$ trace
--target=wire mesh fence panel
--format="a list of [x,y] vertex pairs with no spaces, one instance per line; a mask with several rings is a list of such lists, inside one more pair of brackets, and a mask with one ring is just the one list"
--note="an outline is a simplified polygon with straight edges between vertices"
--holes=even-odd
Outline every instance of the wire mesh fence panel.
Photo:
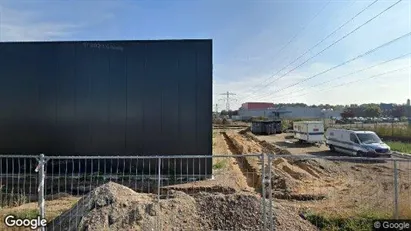
[[[21,211],[20,206],[33,202],[38,202],[38,173],[34,172],[38,164],[35,156],[24,156],[0,155],[0,219],[3,221],[7,215],[13,214],[20,217],[34,217],[38,215],[38,206],[32,203],[27,210]],[[4,222],[2,222],[0,228],[2,230],[4,230]]]
[[397,182],[394,181],[393,187],[397,187],[395,191],[397,196],[394,200],[395,209],[398,210],[393,214],[395,214],[394,218],[401,219],[411,219],[411,161],[407,162],[396,162],[397,170]]
[[[353,230],[369,230],[373,219],[411,219],[411,160],[396,158],[383,159],[336,156],[255,154],[239,155],[191,156],[122,156],[100,157],[93,156],[73,157],[54,156],[45,158],[44,175],[39,167],[42,158],[16,156],[0,158],[2,215],[14,214],[20,218],[36,218],[45,208],[45,217],[49,222],[46,230],[75,230],[91,228],[105,230],[304,230],[335,230],[347,228]],[[37,203],[42,194],[42,174],[44,178],[44,194],[45,204]]]
[[[409,211],[410,197],[409,177],[411,173],[410,165],[411,161],[403,159],[394,163],[393,159],[342,157],[326,157],[316,156],[296,158],[291,156],[273,157],[273,193],[275,209],[274,216],[276,220],[289,213],[296,212],[305,220],[309,221],[313,227],[322,230],[372,230],[373,219],[394,219],[398,212],[405,218],[411,219]],[[397,172],[398,176],[396,181]]]
[[268,206],[268,202],[262,200],[262,168],[261,154],[257,155],[239,155],[215,157],[207,156],[164,156],[142,157],[66,157],[49,157],[46,166],[45,194],[46,202],[46,217],[50,222],[46,230],[76,230],[89,227],[114,230],[133,230],[137,229],[148,230],[268,230],[265,221],[269,214],[263,216],[264,208]]
[[262,176],[262,168],[261,155],[234,155],[232,156],[213,156],[211,161],[203,161],[204,164],[212,164],[213,173],[213,177],[207,176],[196,176],[190,170],[174,175],[178,168],[187,168],[187,165],[194,165],[191,169],[200,168],[201,163],[200,159],[192,158],[180,160],[184,163],[182,166],[174,163],[179,162],[180,158],[168,157],[161,159],[161,176],[165,176],[161,181],[159,193],[159,212],[161,215],[158,220],[159,224],[159,230],[175,230],[172,228],[177,228],[177,230],[187,230],[187,227],[192,227],[192,230],[269,230],[264,229],[265,225],[263,213],[263,207],[261,194]]
[[[142,200],[150,201],[150,198],[155,199],[153,196],[158,184],[158,178],[156,174],[158,167],[156,158],[122,157],[76,157],[64,158],[60,157],[57,159],[52,157],[47,161],[46,186],[46,214],[50,215],[49,220],[54,219],[48,226],[48,230],[77,230],[81,227],[121,228],[122,225],[126,225],[128,220],[135,216],[136,223],[145,210],[136,205]],[[61,197],[67,198],[63,214],[53,214],[53,210],[58,211],[61,206]],[[55,200],[58,204],[58,208],[53,208]],[[132,222],[131,227],[138,224]]]

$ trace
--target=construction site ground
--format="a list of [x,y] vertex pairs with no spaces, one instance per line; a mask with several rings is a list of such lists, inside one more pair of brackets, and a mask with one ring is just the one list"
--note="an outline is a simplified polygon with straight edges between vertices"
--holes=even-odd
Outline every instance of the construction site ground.
[[[156,195],[133,192],[123,186],[112,184],[99,188],[81,199],[81,203],[77,203],[80,198],[67,195],[46,202],[46,217],[50,220],[58,217],[53,224],[78,224],[70,218],[71,211],[80,209],[84,218],[86,230],[104,229],[103,225],[110,225],[110,230],[148,230],[148,226],[161,225],[162,230],[185,230],[189,227],[201,227],[205,230],[257,230],[256,226],[261,226],[261,194],[263,187],[268,192],[267,187],[262,186],[262,177],[271,173],[272,177],[271,183],[273,203],[274,222],[278,230],[318,230],[308,219],[310,214],[332,217],[344,218],[368,216],[389,218],[393,215],[394,201],[393,162],[382,163],[373,161],[329,161],[320,158],[322,156],[340,155],[328,151],[327,147],[296,144],[290,135],[285,133],[268,136],[255,136],[246,130],[225,128],[213,130],[213,155],[268,154],[281,154],[288,155],[311,154],[319,158],[307,160],[294,160],[286,158],[275,158],[269,168],[267,165],[263,174],[261,161],[258,157],[213,158],[213,179],[163,187],[161,193],[167,195],[162,201],[161,209],[153,211],[144,208],[156,205]],[[411,162],[398,163],[399,185],[399,209],[401,218],[411,218]],[[30,216],[36,212],[37,203],[30,203],[15,207],[1,209],[0,215],[15,214]],[[103,205],[99,208],[81,207],[81,204],[94,203],[99,200],[97,196],[112,195],[110,207]],[[134,208],[141,206],[137,223],[118,217],[137,216]],[[114,222],[106,214],[118,214]],[[161,220],[160,224],[152,223],[156,220]],[[178,218],[174,217],[176,213],[180,214]],[[158,214],[161,219],[155,219]]]

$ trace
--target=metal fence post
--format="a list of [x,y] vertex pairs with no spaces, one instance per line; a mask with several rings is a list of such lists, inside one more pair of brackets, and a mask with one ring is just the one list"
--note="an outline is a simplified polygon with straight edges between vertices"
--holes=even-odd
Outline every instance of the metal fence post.
[[260,161],[261,159],[261,169],[262,173],[261,186],[261,195],[262,209],[263,221],[264,229],[262,230],[266,230],[266,219],[266,206],[265,183],[265,161],[264,154],[261,154]]
[[273,207],[272,188],[272,162],[274,157],[273,154],[269,154],[268,157],[268,190],[269,206],[269,212],[270,226],[270,230],[275,230],[275,228],[273,218]]
[[391,136],[394,136],[394,123],[392,120],[391,125],[391,129],[392,131],[391,134],[392,132]]
[[[39,214],[41,218],[41,219],[45,219],[45,173],[44,167],[46,163],[46,159],[44,155],[42,153],[38,159],[38,163],[39,163],[35,171],[39,173],[39,179],[38,194],[38,198]],[[45,227],[41,227],[40,230],[43,231],[45,230]]]
[[394,219],[398,219],[398,192],[398,173],[397,162],[398,161],[394,160]]
[[157,192],[158,208],[159,208],[157,216],[158,216],[157,222],[157,226],[159,231],[162,230],[160,226],[161,226],[161,222],[160,221],[161,217],[160,216],[160,209],[161,211],[160,201],[161,189],[160,191],[161,185],[161,157],[158,157],[158,173]]

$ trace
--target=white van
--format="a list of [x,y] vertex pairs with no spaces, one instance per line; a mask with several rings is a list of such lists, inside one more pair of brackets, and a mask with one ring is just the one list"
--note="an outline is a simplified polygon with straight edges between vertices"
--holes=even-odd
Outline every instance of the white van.
[[369,131],[358,131],[342,129],[328,128],[325,134],[326,144],[330,149],[330,150],[357,156],[387,157],[391,157],[391,151],[390,147],[381,140],[375,132]]
[[311,143],[323,143],[324,139],[324,122],[322,121],[299,121],[297,122],[293,122],[293,124],[294,138],[299,140],[300,142]]

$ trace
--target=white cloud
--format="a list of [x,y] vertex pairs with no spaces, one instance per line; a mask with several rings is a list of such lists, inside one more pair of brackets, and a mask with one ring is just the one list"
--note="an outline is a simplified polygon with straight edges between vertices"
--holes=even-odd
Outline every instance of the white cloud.
[[43,22],[38,20],[40,15],[35,12],[31,11],[17,10],[11,9],[4,6],[0,6],[0,41],[27,41],[46,40],[65,37],[75,34],[80,27],[81,26],[69,23],[56,23],[44,21]]
[[[86,32],[91,28],[99,27],[103,23],[109,22],[113,20],[115,16],[114,11],[124,9],[125,5],[115,1],[104,1],[97,4],[85,1],[77,2],[66,2],[62,1],[58,2],[43,1],[33,2],[21,2],[4,0],[0,5],[0,41],[38,41],[57,40],[61,39],[66,40],[79,36],[82,32]],[[107,24],[104,24],[107,30]]]

